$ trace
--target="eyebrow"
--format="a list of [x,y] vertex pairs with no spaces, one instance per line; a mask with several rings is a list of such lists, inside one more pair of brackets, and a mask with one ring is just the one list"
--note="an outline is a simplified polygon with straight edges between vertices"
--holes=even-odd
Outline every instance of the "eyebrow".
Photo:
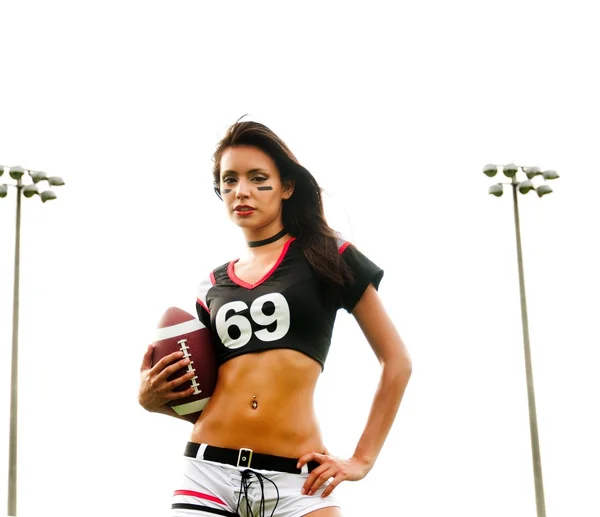
[[[247,171],[248,174],[259,173],[269,174],[268,173],[267,169],[258,168],[254,168]],[[237,175],[238,173],[234,170],[227,170],[222,173],[222,176],[225,176],[227,174],[233,174]]]

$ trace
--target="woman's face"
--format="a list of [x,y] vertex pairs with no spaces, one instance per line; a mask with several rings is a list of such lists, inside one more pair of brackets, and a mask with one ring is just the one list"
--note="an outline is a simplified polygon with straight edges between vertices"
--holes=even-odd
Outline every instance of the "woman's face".
[[272,229],[276,232],[282,228],[281,216],[282,212],[282,200],[287,199],[291,196],[293,189],[287,188],[282,184],[279,172],[271,157],[259,149],[251,146],[237,146],[228,148],[222,153],[220,168],[220,190],[228,214],[234,223],[244,229],[258,231],[265,229]]

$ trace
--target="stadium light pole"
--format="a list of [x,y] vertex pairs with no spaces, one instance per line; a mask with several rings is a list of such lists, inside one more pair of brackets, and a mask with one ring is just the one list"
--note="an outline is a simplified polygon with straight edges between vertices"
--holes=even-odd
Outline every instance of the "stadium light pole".
[[[61,186],[65,184],[60,177],[54,176],[48,177],[44,172],[38,171],[26,170],[19,166],[8,168],[0,164],[0,177],[4,174],[6,168],[10,169],[8,175],[17,183],[0,183],[0,198],[7,197],[8,187],[15,187],[17,192],[14,273],[12,344],[11,369],[10,429],[9,446],[8,507],[8,517],[17,517],[17,426],[18,390],[18,338],[19,304],[20,252],[21,212],[21,200],[23,195],[28,199],[38,194],[44,203],[49,200],[55,199],[56,195],[50,190],[39,191],[38,184],[44,180],[51,186]],[[24,184],[23,179],[26,173],[33,183]]]
[[[534,189],[540,198],[552,192],[552,188],[544,182],[536,188],[532,180],[536,177],[540,177],[544,180],[551,180],[556,179],[560,176],[553,170],[542,171],[537,167],[522,167],[512,163],[504,166],[489,164],[484,167],[483,173],[489,177],[495,177],[500,167],[505,176],[511,179],[510,183],[500,182],[493,185],[489,188],[489,194],[499,197],[503,194],[503,185],[508,183],[512,188],[517,252],[517,256],[522,324],[529,414],[530,432],[536,501],[537,517],[546,517],[545,503],[536,410],[528,323],[528,319],[524,279],[524,274],[519,213],[518,206],[518,192],[525,194]],[[517,177],[524,174],[528,178],[518,182]]]

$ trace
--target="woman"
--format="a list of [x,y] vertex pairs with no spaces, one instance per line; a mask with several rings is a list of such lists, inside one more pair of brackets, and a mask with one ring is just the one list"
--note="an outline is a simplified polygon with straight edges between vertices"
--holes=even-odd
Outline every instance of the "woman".
[[[173,499],[172,516],[207,515],[271,515],[277,517],[337,517],[342,515],[332,491],[343,481],[361,480],[372,468],[391,427],[411,373],[411,363],[407,352],[376,292],[384,272],[348,242],[341,241],[325,221],[319,185],[272,130],[257,122],[239,121],[230,127],[214,153],[214,187],[233,222],[240,227],[248,244],[244,257],[215,268],[200,284],[196,305],[199,318],[213,331],[219,366],[217,386],[208,404],[195,424],[185,451],[184,475]],[[341,307],[352,313],[381,364],[381,378],[365,428],[352,457],[345,459],[331,455],[324,445],[313,406],[314,390],[327,356],[336,313]],[[150,367],[151,346],[142,363],[139,403],[147,410],[177,416],[166,402],[191,395],[192,389],[178,393],[172,390],[189,379],[193,372],[167,383],[169,375],[188,363],[176,352]]]

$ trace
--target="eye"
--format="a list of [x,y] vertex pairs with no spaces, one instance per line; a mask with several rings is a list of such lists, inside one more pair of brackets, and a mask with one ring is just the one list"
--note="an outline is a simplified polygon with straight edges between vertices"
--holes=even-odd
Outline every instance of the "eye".
[[252,181],[257,182],[263,182],[267,180],[268,178],[260,176],[255,176]]
[[222,182],[225,184],[231,184],[235,182],[235,178],[231,177],[226,177],[222,179]]

